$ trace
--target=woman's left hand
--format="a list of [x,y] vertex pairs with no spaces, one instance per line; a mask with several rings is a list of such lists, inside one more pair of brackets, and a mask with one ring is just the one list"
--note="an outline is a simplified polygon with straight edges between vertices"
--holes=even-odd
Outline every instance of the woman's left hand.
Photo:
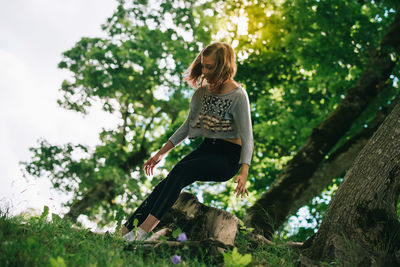
[[239,183],[238,184],[235,190],[233,191],[237,194],[236,197],[239,197],[240,194],[243,198],[244,193],[245,194],[249,195],[249,193],[246,187],[247,175],[245,174],[240,173],[239,176],[238,174],[235,180],[235,183]]

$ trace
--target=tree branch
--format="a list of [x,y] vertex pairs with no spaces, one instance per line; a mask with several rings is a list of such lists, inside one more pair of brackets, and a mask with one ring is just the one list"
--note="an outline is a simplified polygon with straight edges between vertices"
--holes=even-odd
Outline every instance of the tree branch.
[[352,124],[368,105],[387,84],[391,73],[394,69],[395,63],[391,58],[391,48],[400,48],[400,25],[400,16],[396,14],[396,19],[389,28],[382,40],[381,45],[377,50],[372,53],[368,65],[354,86],[347,93],[344,99],[330,115],[321,123],[314,128],[311,134],[305,143],[288,163],[278,178],[253,206],[248,209],[244,221],[246,225],[255,228],[256,231],[268,237],[272,235],[277,227],[283,223],[292,207],[294,200],[299,198],[304,192],[311,178],[326,155],[350,128]]

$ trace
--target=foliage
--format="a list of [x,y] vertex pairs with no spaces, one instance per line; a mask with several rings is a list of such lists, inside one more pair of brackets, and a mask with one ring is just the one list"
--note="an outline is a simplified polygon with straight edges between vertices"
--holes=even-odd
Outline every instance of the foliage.
[[239,267],[246,266],[250,263],[252,259],[251,254],[242,255],[239,253],[238,252],[236,247],[230,252],[232,253],[227,253],[223,252],[223,254],[225,266],[230,267]]
[[[150,5],[148,1],[129,1],[119,0],[117,9],[102,27],[108,38],[82,38],[73,48],[64,52],[58,68],[70,70],[73,79],[63,81],[60,90],[63,96],[57,102],[64,108],[86,114],[94,102],[101,102],[104,110],[120,117],[120,125],[114,129],[102,131],[99,135],[100,144],[92,149],[79,144],[54,145],[39,139],[37,147],[32,148],[32,161],[23,163],[27,176],[48,177],[55,188],[63,192],[73,192],[74,196],[67,206],[73,205],[104,181],[112,181],[112,190],[101,200],[82,212],[101,225],[107,225],[123,212],[128,213],[138,206],[150,190],[165,174],[149,179],[139,170],[146,159],[163,145],[187,116],[189,98],[194,91],[183,82],[184,72],[199,51],[211,41],[226,41],[232,43],[237,54],[238,70],[236,78],[247,90],[251,103],[255,145],[248,181],[250,196],[246,199],[235,199],[233,192],[235,185],[232,181],[222,185],[197,183],[188,187],[189,191],[202,193],[203,203],[225,209],[240,217],[244,215],[246,207],[255,201],[277,177],[286,163],[302,145],[315,125],[323,121],[338,104],[346,92],[360,76],[372,51],[378,46],[382,36],[392,21],[396,10],[395,1],[324,0],[226,1],[211,0],[197,1],[158,1],[159,6]],[[385,106],[398,92],[399,67],[397,66],[386,88],[365,111],[327,157],[352,136],[362,131],[381,106]],[[164,168],[169,171],[177,161],[196,147],[202,140],[194,140],[171,151],[165,161]],[[317,217],[323,214],[326,205],[311,204]],[[306,230],[303,239],[313,230]]]
[[[160,147],[185,118],[188,105],[188,87],[181,82],[184,71],[202,45],[201,41],[210,40],[206,33],[197,28],[199,23],[206,27],[210,22],[199,20],[199,6],[195,1],[187,2],[185,6],[177,8],[168,1],[161,3],[161,10],[156,10],[146,6],[145,2],[135,3],[121,1],[116,11],[103,26],[103,30],[107,31],[109,38],[105,39],[84,37],[71,49],[63,53],[63,58],[58,67],[73,72],[73,80],[65,80],[60,89],[64,97],[57,102],[64,108],[87,114],[93,102],[102,102],[104,111],[116,114],[122,120],[117,129],[104,130],[99,134],[100,144],[93,150],[81,145],[66,144],[62,146],[50,144],[45,140],[38,140],[38,146],[30,149],[33,155],[31,162],[23,162],[26,176],[31,175],[35,177],[49,177],[55,189],[65,192],[74,192],[73,199],[65,205],[70,206],[77,202],[104,181],[111,181],[112,190],[104,196],[104,201],[97,202],[83,212],[101,225],[109,224],[114,213],[124,207],[125,212],[132,211],[146,195],[144,188],[152,188],[160,179],[149,180],[140,170],[143,163],[151,153]],[[186,35],[175,28],[182,25],[199,33],[189,41],[185,41]],[[178,149],[168,157],[169,163],[180,154]],[[168,25],[165,20],[168,13],[176,24]],[[166,90],[167,100],[160,98],[159,93]]]
[[[388,25],[393,21],[395,10],[392,2],[343,1],[277,1],[258,3],[250,1],[229,1],[215,13],[228,18],[225,40],[238,44],[236,49],[239,62],[237,79],[246,85],[253,108],[252,116],[254,128],[255,148],[249,181],[249,190],[251,194],[249,201],[237,201],[230,196],[234,186],[228,184],[225,190],[219,191],[217,200],[215,191],[203,192],[203,199],[212,203],[218,203],[220,207],[228,210],[233,207],[233,211],[240,216],[245,212],[244,208],[266,190],[280,173],[286,163],[304,143],[314,126],[321,122],[338,104],[348,89],[352,87],[365,67],[371,51],[377,47]],[[362,131],[367,123],[375,114],[380,106],[384,106],[398,94],[399,90],[396,80],[399,72],[397,67],[386,88],[364,112],[349,131],[342,138],[326,158],[352,136]],[[243,34],[238,34],[237,27],[229,26],[236,16],[247,18],[247,31]],[[319,206],[317,213],[323,213],[324,206]]]

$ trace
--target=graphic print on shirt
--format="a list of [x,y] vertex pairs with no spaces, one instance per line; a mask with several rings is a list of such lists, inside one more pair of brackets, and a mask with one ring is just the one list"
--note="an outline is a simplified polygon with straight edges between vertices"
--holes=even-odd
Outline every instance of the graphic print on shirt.
[[232,104],[233,101],[230,99],[224,99],[217,97],[209,95],[204,95],[202,100],[202,104],[201,111],[196,122],[195,127],[200,129],[202,124],[205,130],[209,130],[213,132],[229,132],[233,131],[232,124],[232,120],[228,119],[225,119],[226,112]]

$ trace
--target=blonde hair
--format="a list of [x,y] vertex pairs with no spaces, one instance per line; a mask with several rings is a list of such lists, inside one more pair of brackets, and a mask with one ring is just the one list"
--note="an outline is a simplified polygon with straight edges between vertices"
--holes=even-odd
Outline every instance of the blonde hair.
[[234,51],[230,44],[223,42],[215,42],[206,46],[196,57],[189,68],[184,72],[188,75],[184,79],[191,87],[196,88],[202,85],[203,80],[201,58],[204,56],[208,56],[213,54],[215,57],[215,65],[211,71],[209,78],[211,84],[214,84],[214,87],[219,88],[226,81],[233,78],[236,74],[237,68]]

